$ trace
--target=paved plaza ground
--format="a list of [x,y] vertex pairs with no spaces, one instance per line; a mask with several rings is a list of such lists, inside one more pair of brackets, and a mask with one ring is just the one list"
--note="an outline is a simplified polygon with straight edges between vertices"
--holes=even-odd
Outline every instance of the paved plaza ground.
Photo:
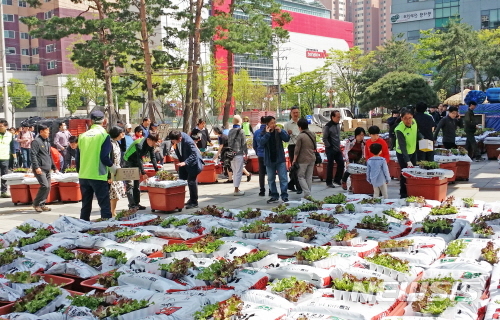
[[[276,206],[276,204],[268,205],[266,202],[269,197],[259,197],[258,175],[253,175],[252,180],[247,183],[245,175],[239,189],[245,191],[245,195],[239,197],[233,196],[233,184],[222,183],[227,179],[220,179],[219,183],[199,185],[199,207],[210,205],[222,206],[229,209],[240,208],[245,209],[249,207],[265,209]],[[448,194],[457,197],[471,197],[475,199],[490,202],[500,201],[500,169],[497,161],[472,162],[470,180],[448,185]],[[52,211],[39,214],[34,211],[31,205],[15,205],[8,199],[0,199],[0,232],[5,232],[29,219],[35,219],[43,222],[50,223],[62,215],[79,217],[80,213],[81,203],[55,203],[50,205]],[[317,179],[313,179],[312,196],[318,199],[322,199],[326,196],[345,191],[339,187],[333,188],[327,188],[325,183]],[[390,198],[399,198],[399,181],[392,179],[388,189]],[[148,208],[142,212],[150,212],[148,194],[144,191],[141,196],[141,204]],[[100,214],[96,199],[93,203],[92,218],[98,218]],[[118,209],[127,209],[127,200],[123,199],[118,202]],[[289,200],[300,200],[301,196],[291,191],[289,195]],[[174,171],[173,164],[166,164],[165,169]],[[187,210],[183,209],[182,213],[194,212],[196,209]],[[161,216],[166,216],[168,213],[157,213]]]

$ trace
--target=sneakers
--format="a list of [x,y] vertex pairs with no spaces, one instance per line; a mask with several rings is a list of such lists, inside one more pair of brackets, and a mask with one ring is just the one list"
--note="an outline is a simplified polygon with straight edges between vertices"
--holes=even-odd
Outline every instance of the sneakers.
[[38,213],[44,212],[43,211],[42,207],[38,206],[33,206],[34,210]]
[[45,206],[43,206],[40,208],[44,211],[51,211],[51,208],[44,205]]
[[286,202],[285,203],[289,201],[289,200],[290,199],[286,198],[281,199],[284,201],[282,202]]
[[194,208],[198,208],[198,204],[196,203],[190,203],[186,204],[185,208],[188,209]]
[[233,183],[233,180],[228,180],[223,183]]
[[331,188],[335,188],[336,187],[332,184],[327,184],[327,187]]
[[3,192],[0,194],[0,198],[11,198],[11,195],[5,192]]
[[301,190],[297,190],[296,192],[297,194],[301,194],[304,192]]
[[131,208],[132,209],[141,210],[145,210],[146,208],[146,207],[141,205],[137,205]]
[[346,182],[342,182],[342,184],[341,185],[343,190],[347,190],[347,186]]
[[264,197],[265,195],[265,190],[264,192],[260,192],[259,195],[259,196]]
[[242,196],[246,193],[245,192],[240,190],[238,191],[233,193],[234,196]]
[[250,182],[252,177],[252,174],[249,174],[247,177],[247,182]]
[[274,203],[278,203],[279,201],[280,200],[275,198],[271,198],[268,200],[267,201],[268,204]]

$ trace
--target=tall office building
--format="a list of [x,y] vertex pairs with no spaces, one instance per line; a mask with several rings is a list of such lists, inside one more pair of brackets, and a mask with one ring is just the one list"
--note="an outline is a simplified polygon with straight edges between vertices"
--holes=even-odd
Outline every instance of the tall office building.
[[391,4],[391,0],[320,0],[327,9],[331,10],[331,17],[335,19],[352,22],[354,26],[354,44],[360,47],[364,52],[368,52],[383,44],[386,40],[391,38],[391,25],[389,20]]
[[444,28],[448,22],[450,18],[455,17],[461,18],[463,23],[469,23],[475,30],[484,29],[492,29],[500,27],[500,1],[496,0],[430,0],[426,1],[404,0],[393,0],[391,15],[392,29],[393,34],[398,34],[402,33],[404,38],[411,42],[417,42],[420,37],[420,30],[439,29]]

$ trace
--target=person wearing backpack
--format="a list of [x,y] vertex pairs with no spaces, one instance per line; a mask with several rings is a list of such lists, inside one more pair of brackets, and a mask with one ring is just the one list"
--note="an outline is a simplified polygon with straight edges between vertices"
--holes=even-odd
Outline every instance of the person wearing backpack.
[[[155,159],[154,151],[157,141],[158,143],[158,135],[155,133],[150,133],[147,138],[140,138],[135,140],[126,151],[124,155],[124,168],[133,168],[138,167],[143,179],[148,179],[143,166],[143,157],[146,156],[150,158],[153,165],[154,171],[159,171]],[[129,208],[134,209],[143,210],[147,208],[140,205],[140,180],[125,180],[126,187],[126,191],[129,204]]]
[[243,173],[244,161],[244,157],[246,157],[248,152],[247,147],[246,138],[244,132],[241,127],[242,121],[241,116],[235,115],[233,118],[233,128],[229,131],[228,138],[228,147],[230,150],[226,152],[226,157],[232,158],[231,163],[231,167],[233,172],[233,176],[234,196],[240,196],[244,195],[244,191],[239,190],[239,187]]

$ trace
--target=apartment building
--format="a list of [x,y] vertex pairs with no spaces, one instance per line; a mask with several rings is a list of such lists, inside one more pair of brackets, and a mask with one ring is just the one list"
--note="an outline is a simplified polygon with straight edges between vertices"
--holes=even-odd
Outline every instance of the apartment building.
[[331,17],[335,19],[352,22],[354,27],[354,45],[360,47],[364,52],[368,52],[383,44],[388,39],[392,37],[390,20],[391,0],[321,0],[325,7],[331,10]]

